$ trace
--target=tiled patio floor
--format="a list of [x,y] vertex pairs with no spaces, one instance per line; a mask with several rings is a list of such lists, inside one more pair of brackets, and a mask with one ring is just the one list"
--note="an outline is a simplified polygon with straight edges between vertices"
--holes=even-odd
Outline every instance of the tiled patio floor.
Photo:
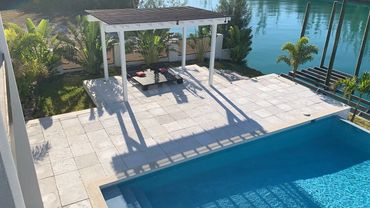
[[[311,119],[325,115],[346,111],[347,107],[288,80],[273,74],[249,80],[230,81],[219,75],[215,76],[214,88],[208,86],[208,70],[192,64],[186,71],[179,71],[185,80],[183,85],[174,84],[166,85],[143,92],[135,86],[129,85],[129,102],[123,105],[119,77],[112,78],[106,85],[102,79],[89,81],[85,84],[95,98],[95,102],[103,107],[97,108],[29,121],[27,125],[30,141],[34,152],[35,164],[45,207],[92,207],[91,194],[87,188],[92,182],[111,177],[125,177],[167,165],[267,133]],[[311,113],[311,117],[304,116]]]

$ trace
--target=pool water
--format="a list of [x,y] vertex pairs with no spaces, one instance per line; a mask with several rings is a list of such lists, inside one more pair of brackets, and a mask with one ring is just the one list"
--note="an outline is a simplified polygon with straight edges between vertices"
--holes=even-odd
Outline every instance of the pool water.
[[370,133],[354,126],[336,117],[331,117],[300,126],[225,150],[205,156],[111,186],[102,189],[103,195],[109,208],[127,207],[127,204],[133,207],[174,208],[225,208],[248,207],[353,207],[370,207]]

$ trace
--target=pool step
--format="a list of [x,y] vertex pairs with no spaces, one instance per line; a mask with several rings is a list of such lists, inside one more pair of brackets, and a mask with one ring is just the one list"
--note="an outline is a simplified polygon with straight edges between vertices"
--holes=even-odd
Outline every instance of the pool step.
[[132,188],[132,190],[138,200],[139,201],[142,208],[152,208],[152,206],[150,202],[143,191],[140,191],[142,190]]
[[120,189],[116,186],[112,186],[104,190],[104,196],[106,203],[108,207],[116,207],[125,208],[129,208],[129,207],[122,194]]
[[131,188],[127,187],[122,187],[121,190],[121,192],[127,204],[127,207],[130,208],[142,208],[136,197]]

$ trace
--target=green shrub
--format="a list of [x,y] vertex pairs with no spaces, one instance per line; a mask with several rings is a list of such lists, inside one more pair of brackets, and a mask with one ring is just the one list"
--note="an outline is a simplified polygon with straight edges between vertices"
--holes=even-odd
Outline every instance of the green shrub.
[[230,49],[230,56],[232,61],[238,63],[240,63],[244,61],[244,60],[252,49],[251,47],[252,41],[251,42],[252,36],[252,30],[249,28],[245,28],[240,30],[238,26],[234,25],[235,26],[230,26],[226,40],[227,47]]

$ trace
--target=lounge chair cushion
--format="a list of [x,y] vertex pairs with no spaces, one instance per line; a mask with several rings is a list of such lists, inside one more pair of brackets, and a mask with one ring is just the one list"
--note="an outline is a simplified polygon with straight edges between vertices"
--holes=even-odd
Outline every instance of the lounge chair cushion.
[[136,74],[136,76],[141,77],[145,77],[146,76],[145,72],[141,71],[137,71]]
[[165,73],[169,70],[166,68],[161,68],[158,70],[162,73]]

